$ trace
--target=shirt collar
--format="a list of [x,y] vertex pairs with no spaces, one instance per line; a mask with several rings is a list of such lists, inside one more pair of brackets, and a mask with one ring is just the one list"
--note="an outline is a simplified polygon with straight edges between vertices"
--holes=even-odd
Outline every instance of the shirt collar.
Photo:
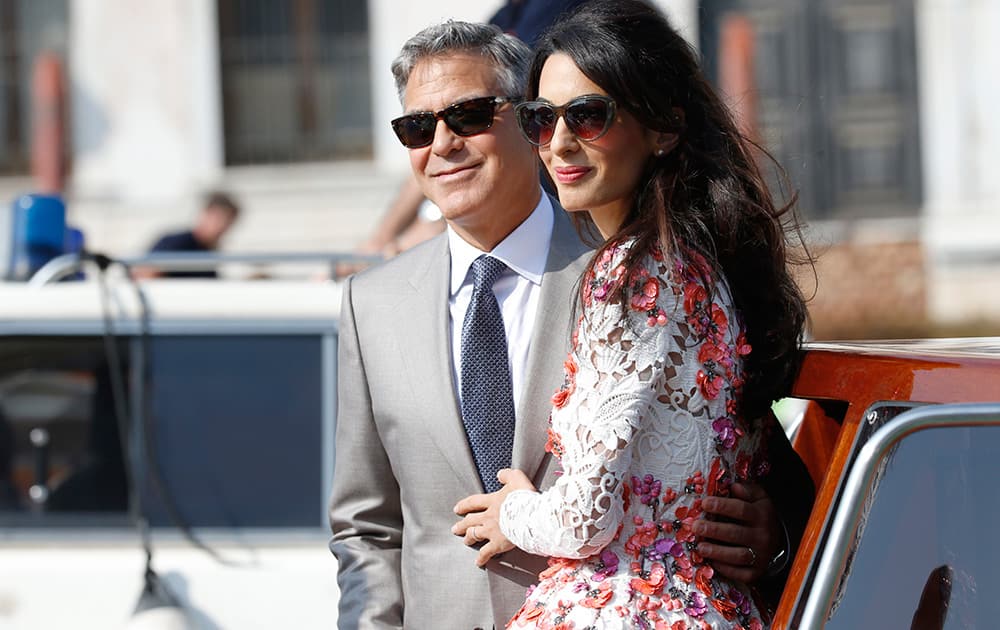
[[[518,274],[536,285],[540,284],[547,260],[554,220],[552,204],[547,194],[543,192],[540,196],[540,200],[530,215],[512,232],[489,253],[506,264]],[[456,294],[464,282],[471,264],[484,252],[464,240],[449,226],[447,231],[451,260],[451,295]]]

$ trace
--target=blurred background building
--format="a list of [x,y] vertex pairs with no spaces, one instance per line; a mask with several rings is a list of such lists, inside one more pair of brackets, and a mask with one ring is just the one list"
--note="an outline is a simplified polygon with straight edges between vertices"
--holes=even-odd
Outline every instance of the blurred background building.
[[[158,232],[191,222],[206,188],[230,189],[242,202],[244,212],[226,247],[242,252],[348,250],[364,239],[403,181],[409,164],[387,123],[400,109],[388,68],[402,42],[421,27],[447,18],[483,20],[499,8],[499,0],[287,0],[0,0],[0,207],[26,192],[63,193],[71,222],[84,231],[89,248],[123,256],[144,252]],[[820,338],[1000,334],[1000,118],[992,112],[1000,100],[1000,2],[980,0],[659,0],[659,4],[702,52],[708,74],[725,91],[748,132],[758,136],[788,171],[818,264],[816,276],[805,272],[801,281],[812,302],[815,335]]]

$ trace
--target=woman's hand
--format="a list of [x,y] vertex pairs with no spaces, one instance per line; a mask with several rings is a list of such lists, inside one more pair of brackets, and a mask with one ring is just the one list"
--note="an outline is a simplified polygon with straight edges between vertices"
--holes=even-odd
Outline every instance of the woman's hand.
[[465,545],[472,546],[483,543],[476,558],[476,566],[483,567],[493,557],[509,551],[515,546],[504,536],[499,527],[500,507],[508,494],[515,490],[524,489],[535,491],[534,485],[522,471],[515,469],[501,469],[496,475],[503,487],[494,493],[471,495],[458,502],[454,508],[455,513],[464,517],[451,528],[454,535],[464,537]]

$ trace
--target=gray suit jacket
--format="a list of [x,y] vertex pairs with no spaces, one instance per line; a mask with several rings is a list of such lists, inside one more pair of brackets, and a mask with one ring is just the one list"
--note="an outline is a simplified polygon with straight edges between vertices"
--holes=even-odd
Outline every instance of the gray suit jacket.
[[[449,531],[458,518],[452,511],[457,500],[483,491],[462,424],[452,376],[448,305],[450,258],[444,234],[346,282],[340,320],[335,466],[330,514],[333,535],[330,545],[339,562],[340,628],[486,629],[503,627],[524,601],[526,586],[533,583],[545,560],[514,550],[491,562],[485,571],[474,566],[475,552]],[[541,489],[552,483],[553,462],[545,450],[550,399],[562,381],[561,365],[568,351],[575,289],[591,252],[579,240],[563,210],[553,201],[556,218],[532,337],[524,390],[517,404],[513,467],[523,469]]]

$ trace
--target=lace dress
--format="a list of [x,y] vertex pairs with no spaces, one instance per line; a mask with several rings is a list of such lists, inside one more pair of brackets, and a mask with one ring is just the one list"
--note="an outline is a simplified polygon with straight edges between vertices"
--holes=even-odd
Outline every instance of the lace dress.
[[[584,308],[565,367],[565,384],[554,396],[547,450],[561,459],[562,474],[547,492],[514,491],[501,506],[500,528],[517,547],[552,559],[508,628],[584,629],[645,628],[651,629],[714,628],[761,629],[765,626],[747,587],[722,578],[694,549],[698,540],[689,527],[701,514],[701,498],[707,495],[726,495],[731,482],[757,477],[767,467],[758,453],[759,435],[744,423],[737,409],[743,375],[742,358],[750,351],[723,282],[718,282],[712,300],[694,268],[665,260],[656,250],[646,257],[639,271],[626,278],[622,261],[629,244],[608,249],[584,280]],[[613,283],[627,281],[625,312],[613,298]]]

